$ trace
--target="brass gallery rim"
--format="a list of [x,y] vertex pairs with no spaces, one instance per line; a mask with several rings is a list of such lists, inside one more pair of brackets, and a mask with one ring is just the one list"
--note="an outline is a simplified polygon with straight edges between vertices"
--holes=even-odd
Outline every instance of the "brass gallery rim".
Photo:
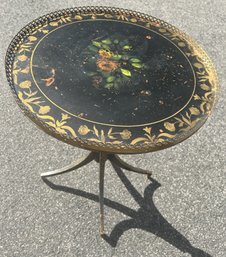
[[[117,153],[139,153],[159,150],[177,144],[190,136],[202,126],[210,114],[216,102],[219,86],[215,69],[210,59],[200,46],[188,36],[176,28],[160,20],[145,14],[123,9],[104,7],[80,7],[54,12],[35,20],[22,29],[11,42],[6,55],[6,70],[7,78],[19,106],[28,117],[47,133],[70,144],[87,149]],[[74,95],[75,101],[79,101],[78,92],[82,92],[86,98],[81,99],[81,111],[79,105],[76,117],[59,108],[46,98],[36,85],[32,77],[31,66],[31,58],[34,48],[44,36],[48,39],[39,52],[32,67],[45,94],[58,99],[62,94],[62,103],[67,105],[65,109],[71,109]],[[70,36],[71,31],[64,31],[69,40],[59,43],[59,48],[53,43],[56,38],[51,38],[51,31],[70,24],[85,24],[80,21],[94,21],[89,23],[99,27],[94,31],[93,27],[74,27],[74,32],[82,35],[83,31],[90,30],[89,37],[84,37],[82,42],[85,46],[83,50],[78,51],[75,39]],[[84,84],[78,82],[78,76],[74,77],[65,68],[62,58],[51,60],[51,51],[55,47],[58,54],[67,56],[67,64],[75,74],[82,74],[81,80],[86,79]],[[124,99],[130,99],[127,113],[122,114],[121,119],[118,114],[124,103]],[[111,34],[107,34],[104,20],[112,22]],[[140,39],[131,33],[131,26],[145,28],[136,32]],[[79,83],[78,87],[68,86],[65,92],[62,85],[70,80],[72,85]],[[92,96],[93,107],[88,104],[83,107],[82,102]],[[110,99],[98,107],[96,103],[99,99]],[[151,117],[161,121],[157,122],[144,122]],[[97,115],[97,122],[89,121],[92,115]],[[189,70],[185,59],[187,59],[192,67],[192,74]],[[117,32],[118,26],[113,24],[128,24],[120,26],[121,34]],[[106,114],[105,109],[113,112],[112,117]],[[168,39],[163,42],[156,34]],[[128,125],[122,123],[128,116]],[[82,65],[72,66],[79,60]],[[192,88],[192,75],[196,86]],[[97,111],[99,107],[103,109],[103,113]],[[164,42],[169,41],[174,48]],[[78,52],[80,57],[75,60],[73,56],[78,56]],[[63,38],[58,34],[59,42]],[[145,58],[148,54],[154,58]],[[132,126],[137,122],[139,127]],[[187,58],[183,59],[180,52]],[[75,45],[68,45],[71,41]],[[178,106],[186,106],[180,109]],[[179,101],[178,105],[174,101]],[[187,105],[183,104],[187,101]]]

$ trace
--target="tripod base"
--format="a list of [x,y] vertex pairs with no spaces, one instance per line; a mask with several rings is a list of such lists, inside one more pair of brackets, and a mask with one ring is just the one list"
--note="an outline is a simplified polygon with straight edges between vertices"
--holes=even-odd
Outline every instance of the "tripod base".
[[105,234],[104,231],[104,178],[105,164],[108,159],[113,165],[116,165],[121,168],[124,169],[134,172],[142,174],[146,174],[149,179],[152,174],[151,171],[146,170],[132,166],[124,161],[118,156],[114,154],[103,153],[103,152],[98,153],[94,152],[90,152],[89,155],[76,161],[65,167],[52,171],[46,172],[41,174],[41,177],[49,177],[58,175],[66,173],[79,168],[91,162],[91,161],[95,161],[99,163],[99,191],[100,213],[100,234],[101,236]]

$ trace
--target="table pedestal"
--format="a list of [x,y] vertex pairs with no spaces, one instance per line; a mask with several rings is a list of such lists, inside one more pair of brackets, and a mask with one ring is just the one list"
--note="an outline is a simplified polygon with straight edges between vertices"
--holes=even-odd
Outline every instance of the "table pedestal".
[[89,155],[78,160],[65,167],[52,171],[46,172],[41,174],[41,177],[49,177],[66,173],[79,168],[91,162],[91,161],[95,161],[99,163],[99,191],[100,213],[100,236],[104,235],[104,179],[105,163],[108,159],[112,164],[119,166],[121,168],[138,173],[143,174],[147,174],[148,178],[152,175],[151,171],[145,170],[140,168],[134,167],[127,163],[122,160],[118,155],[107,153],[99,152],[101,153],[95,152],[90,152]]

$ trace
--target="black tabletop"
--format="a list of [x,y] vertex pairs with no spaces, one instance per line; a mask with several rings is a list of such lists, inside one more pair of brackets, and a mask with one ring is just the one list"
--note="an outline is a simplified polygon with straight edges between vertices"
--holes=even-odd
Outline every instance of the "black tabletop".
[[218,83],[213,65],[203,50],[189,37],[175,28],[161,21],[149,16],[120,9],[94,7],[66,10],[45,16],[35,21],[20,32],[11,43],[6,58],[6,68],[8,78],[20,106],[33,121],[48,133],[71,144],[92,150],[127,153],[133,153],[153,151],[171,146],[185,139],[195,132],[206,120],[210,113],[215,102]]

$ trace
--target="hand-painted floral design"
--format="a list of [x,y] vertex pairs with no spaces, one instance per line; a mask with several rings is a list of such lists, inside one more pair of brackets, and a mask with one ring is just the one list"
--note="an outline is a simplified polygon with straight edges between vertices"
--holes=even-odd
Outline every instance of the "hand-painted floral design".
[[78,131],[80,135],[85,135],[89,133],[90,129],[85,125],[81,125],[78,130]]
[[62,113],[61,115],[61,119],[56,119],[53,117],[48,115],[38,116],[40,119],[44,119],[46,124],[53,128],[58,132],[63,135],[67,135],[69,132],[75,139],[77,136],[73,128],[67,125],[67,120],[70,119],[70,116],[67,114]]
[[124,129],[120,134],[122,138],[123,139],[128,140],[126,139],[130,139],[131,135],[132,135],[130,131],[128,129]]
[[142,59],[136,51],[136,47],[131,40],[125,38],[120,35],[114,35],[107,38],[101,38],[93,40],[88,47],[84,52],[84,56],[85,61],[84,63],[85,73],[92,78],[92,84],[97,88],[105,88],[105,89],[118,91],[124,87],[132,89],[131,85],[137,85],[141,83],[144,78],[145,71],[148,67],[142,60]]
[[89,141],[106,143],[109,140],[114,140],[110,142],[113,144],[120,144],[123,142],[119,139],[118,135],[120,135],[121,139],[125,140],[129,140],[132,136],[132,132],[127,129],[122,130],[124,131],[118,132],[113,132],[113,128],[110,128],[107,133],[103,130],[98,130],[95,125],[91,128],[85,125],[81,125],[78,130],[78,133],[83,136],[87,135],[89,132],[93,136],[88,139]]
[[[151,149],[144,146],[153,147],[178,142],[177,138],[181,139],[185,139],[196,126],[201,127],[197,124],[202,120],[204,121],[211,112],[212,108],[216,101],[216,96],[218,89],[218,81],[214,70],[204,52],[194,45],[192,41],[187,43],[184,37],[178,31],[171,28],[165,28],[165,25],[155,20],[152,21],[141,18],[131,18],[127,15],[91,13],[79,14],[72,17],[62,17],[42,26],[38,25],[33,33],[21,44],[18,43],[13,52],[17,52],[13,65],[13,70],[10,66],[9,80],[15,85],[15,89],[19,99],[18,103],[22,108],[26,107],[26,113],[32,117],[35,116],[44,123],[57,133],[72,138],[84,138],[91,142],[115,145],[115,149],[135,149],[136,153],[140,149]],[[40,35],[48,34],[52,27],[56,27],[69,22],[90,18],[95,19],[99,16],[104,17],[107,19],[116,19],[136,22],[146,27],[151,28],[155,27],[161,33],[180,47],[192,62],[197,81],[197,86],[191,102],[186,109],[170,119],[161,123],[157,130],[155,125],[140,128],[140,132],[136,134],[133,128],[124,129],[111,127],[103,128],[101,126],[89,125],[85,125],[73,126],[72,120],[75,118],[65,113],[60,113],[54,112],[54,106],[45,99],[37,90],[31,78],[29,65],[32,52]],[[129,87],[128,79],[133,82],[140,79],[139,71],[142,69],[144,74],[146,69],[145,58],[138,54],[134,49],[133,41],[127,40],[127,42],[123,41],[125,39],[112,37],[108,38],[103,38],[94,39],[86,51],[86,60],[85,70],[92,79],[94,86],[98,88],[117,89],[125,85]],[[54,81],[55,70],[44,81],[47,87],[52,85]],[[148,95],[152,93],[145,89],[141,91],[141,95]],[[145,39],[152,40],[149,35]],[[112,42],[102,42],[108,39]],[[127,78],[126,83],[122,81]],[[210,64],[209,69],[207,64]]]

